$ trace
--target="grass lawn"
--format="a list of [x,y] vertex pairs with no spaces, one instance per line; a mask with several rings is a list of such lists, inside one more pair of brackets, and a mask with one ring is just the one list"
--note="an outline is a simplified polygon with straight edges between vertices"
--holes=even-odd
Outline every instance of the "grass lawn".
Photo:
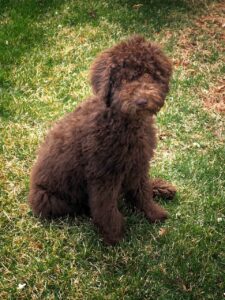
[[[225,299],[225,166],[224,128],[225,94],[224,81],[225,71],[223,54],[225,47],[224,42],[225,6],[223,2],[186,0],[101,1],[31,0],[0,0],[0,299],[130,299],[134,300],[151,299],[169,300],[198,299]],[[49,222],[42,222],[33,216],[27,204],[30,169],[34,161],[37,148],[53,122],[74,108],[91,93],[88,78],[88,69],[96,54],[132,33],[139,33],[159,43],[174,62],[174,72],[167,103],[158,116],[159,140],[157,151],[151,167],[151,175],[169,180],[177,186],[178,194],[173,202],[163,204],[170,213],[170,218],[164,224],[152,225],[139,213],[131,214],[127,207],[122,209],[127,218],[127,231],[123,241],[116,247],[104,247],[89,218],[66,219]]]

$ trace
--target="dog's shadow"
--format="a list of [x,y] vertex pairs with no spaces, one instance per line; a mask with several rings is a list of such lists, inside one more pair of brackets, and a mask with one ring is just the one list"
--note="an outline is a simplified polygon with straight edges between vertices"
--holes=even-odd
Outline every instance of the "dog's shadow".
[[[55,231],[55,235],[67,237],[64,245],[68,244],[73,246],[78,253],[83,251],[82,248],[89,249],[94,249],[103,252],[107,252],[117,248],[116,252],[127,247],[135,247],[138,243],[140,247],[142,243],[151,243],[151,241],[155,239],[153,235],[159,231],[162,226],[167,227],[167,221],[155,223],[151,223],[145,218],[144,214],[138,211],[128,202],[123,199],[119,202],[118,207],[125,220],[125,231],[123,239],[117,244],[113,246],[106,246],[103,241],[102,238],[97,229],[92,222],[91,215],[87,212],[79,215],[60,217],[52,219],[41,219],[34,217],[34,222],[38,222],[41,227],[46,231],[46,235]],[[153,199],[158,203],[163,205],[169,212],[169,218],[172,217],[172,212],[177,206],[180,197],[176,194],[173,200],[167,200],[160,198]],[[31,211],[28,211],[29,218],[33,215]]]

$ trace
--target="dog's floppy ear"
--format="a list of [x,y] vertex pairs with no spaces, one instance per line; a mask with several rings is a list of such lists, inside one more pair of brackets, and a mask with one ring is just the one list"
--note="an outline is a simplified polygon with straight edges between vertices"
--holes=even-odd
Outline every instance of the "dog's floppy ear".
[[170,60],[161,49],[158,45],[147,41],[146,46],[151,56],[151,65],[152,73],[155,79],[156,80],[164,85],[166,92],[168,92],[169,82],[170,78],[172,74],[172,64]]
[[90,77],[91,83],[94,93],[104,100],[107,106],[110,106],[111,102],[111,87],[112,89],[111,74],[112,66],[111,59],[109,53],[108,54],[107,51],[100,54],[100,55],[94,62],[91,68]]

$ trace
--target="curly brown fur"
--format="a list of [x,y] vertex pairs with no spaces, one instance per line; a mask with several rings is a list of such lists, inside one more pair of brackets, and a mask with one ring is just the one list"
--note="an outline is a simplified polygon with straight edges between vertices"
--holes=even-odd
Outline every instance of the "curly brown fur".
[[47,136],[46,140],[40,149],[37,161],[32,169],[29,198],[30,205],[35,215],[46,218],[82,213],[90,210],[93,221],[102,233],[104,240],[107,244],[114,244],[122,238],[124,229],[124,219],[117,206],[120,196],[131,202],[153,223],[167,218],[167,212],[153,201],[153,194],[166,196],[172,188],[167,183],[158,181],[154,183],[148,179],[149,164],[156,146],[156,134],[154,126],[154,116],[162,107],[169,88],[169,81],[171,74],[171,63],[157,46],[139,36],[135,36],[103,52],[95,61],[91,70],[91,79],[94,95],[82,104],[74,111],[66,116],[54,126]]

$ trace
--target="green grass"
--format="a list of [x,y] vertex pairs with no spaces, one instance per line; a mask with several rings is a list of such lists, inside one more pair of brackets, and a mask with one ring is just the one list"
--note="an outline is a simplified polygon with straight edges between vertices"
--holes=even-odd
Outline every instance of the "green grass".
[[[0,299],[158,299],[162,300],[203,299],[223,299],[225,291],[225,249],[224,230],[225,226],[224,119],[220,109],[222,104],[219,91],[224,76],[222,26],[221,20],[224,15],[224,5],[216,1],[134,1],[72,1],[52,0],[40,1],[28,0],[0,1],[0,212]],[[130,212],[128,208],[121,208],[127,219],[127,231],[123,241],[116,247],[105,247],[90,220],[86,218],[43,222],[33,217],[26,202],[29,186],[29,173],[38,147],[52,123],[67,112],[72,111],[77,104],[90,94],[88,79],[88,69],[93,59],[102,50],[133,33],[139,33],[161,44],[174,63],[174,73],[167,102],[158,117],[160,139],[151,170],[152,176],[161,176],[177,185],[178,195],[172,203],[162,203],[170,213],[170,219],[162,225],[150,225],[141,214]],[[138,9],[132,6],[142,3]]]

